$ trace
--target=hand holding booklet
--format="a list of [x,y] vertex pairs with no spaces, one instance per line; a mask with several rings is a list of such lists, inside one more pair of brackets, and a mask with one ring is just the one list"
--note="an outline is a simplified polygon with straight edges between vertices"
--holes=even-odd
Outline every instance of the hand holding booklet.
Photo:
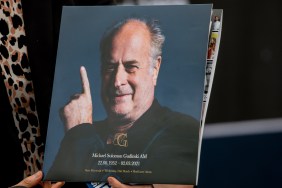
[[[219,44],[222,24],[214,23],[212,5],[208,4],[198,5],[127,6],[64,6],[62,15],[53,89],[50,112],[43,170],[44,174],[44,180],[73,182],[106,182],[108,177],[112,176],[126,184],[174,184],[197,185],[199,170],[200,148],[209,95],[211,88]],[[207,52],[212,37],[217,39],[211,55]],[[222,19],[222,11],[217,10],[218,20]],[[218,34],[212,34],[211,23]],[[208,62],[212,62],[208,69]]]

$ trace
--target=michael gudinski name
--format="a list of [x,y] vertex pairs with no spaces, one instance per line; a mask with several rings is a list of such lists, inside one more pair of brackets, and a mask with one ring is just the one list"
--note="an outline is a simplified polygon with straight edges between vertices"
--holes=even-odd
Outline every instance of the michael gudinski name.
[[122,154],[105,153],[92,153],[92,157],[95,158],[105,158],[120,159],[124,159],[122,158],[129,159],[139,159],[139,158],[143,159],[147,159],[148,155],[146,154],[124,154],[120,155]]

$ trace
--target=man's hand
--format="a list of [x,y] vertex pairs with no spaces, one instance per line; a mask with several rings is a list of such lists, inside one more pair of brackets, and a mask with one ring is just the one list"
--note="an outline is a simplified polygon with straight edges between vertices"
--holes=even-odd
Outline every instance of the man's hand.
[[117,178],[112,177],[108,177],[108,181],[112,188],[193,188],[193,185],[181,185],[165,184],[161,184],[145,185],[137,185],[131,186],[133,185],[127,185],[123,184],[116,179]]
[[82,66],[80,69],[80,72],[82,84],[82,93],[74,95],[70,101],[66,106],[64,106],[61,112],[61,117],[64,123],[66,131],[77,125],[84,123],[88,123],[92,124],[92,101],[91,96],[90,85],[88,80],[87,73],[85,67]]
[[15,188],[32,188],[36,186],[36,185],[40,185],[44,188],[61,188],[64,184],[64,182],[59,182],[52,184],[52,183],[48,181],[44,182],[41,182],[43,175],[42,171],[38,171],[38,172],[22,180],[22,181],[15,185],[10,188],[16,187]]

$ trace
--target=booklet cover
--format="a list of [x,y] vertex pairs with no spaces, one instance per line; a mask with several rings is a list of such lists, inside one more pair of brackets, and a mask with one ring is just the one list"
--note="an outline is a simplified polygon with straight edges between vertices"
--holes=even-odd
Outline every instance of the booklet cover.
[[[212,11],[212,15],[210,25],[210,32],[208,46],[207,58],[206,67],[206,73],[205,86],[203,99],[202,116],[200,129],[199,146],[198,152],[200,153],[198,155],[200,159],[200,157],[202,141],[204,130],[206,117],[208,109],[208,107],[210,96],[212,90],[213,80],[216,68],[217,60],[219,49],[221,38],[222,27],[223,19],[223,10],[221,9],[213,9]],[[200,160],[198,160],[198,169],[200,164]]]
[[199,155],[200,133],[205,85],[207,54],[210,35],[210,25],[212,10],[212,5],[208,4],[196,5],[129,6],[67,6],[63,7],[52,97],[50,111],[43,169],[44,175],[44,180],[73,182],[106,182],[108,176],[113,176],[123,183],[150,184],[197,184]]

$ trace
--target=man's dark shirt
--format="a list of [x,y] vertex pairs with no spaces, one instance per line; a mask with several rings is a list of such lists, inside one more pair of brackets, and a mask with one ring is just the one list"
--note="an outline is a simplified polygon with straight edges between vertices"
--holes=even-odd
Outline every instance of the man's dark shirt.
[[[107,176],[114,176],[122,182],[127,183],[142,182],[142,184],[162,183],[177,184],[195,184],[196,177],[198,146],[199,130],[200,122],[191,117],[161,106],[155,99],[149,110],[142,115],[127,132],[127,138],[128,146],[124,147],[106,143],[109,133],[109,127],[106,120],[94,123],[94,125],[86,124],[78,125],[67,132],[62,142],[54,163],[47,175],[46,179],[70,181],[70,182],[83,181],[87,182],[92,181],[106,181]],[[124,154],[131,155],[137,155],[139,158],[125,158]],[[101,157],[106,154],[106,156],[112,154],[120,157]],[[117,165],[109,164],[109,161],[117,161]],[[106,168],[108,172],[102,173],[98,170],[105,170]],[[102,162],[108,160],[108,165]],[[95,153],[99,157],[92,157]],[[120,164],[124,161],[125,166]],[[118,170],[124,171],[122,174]],[[99,166],[99,161],[102,161]]]

